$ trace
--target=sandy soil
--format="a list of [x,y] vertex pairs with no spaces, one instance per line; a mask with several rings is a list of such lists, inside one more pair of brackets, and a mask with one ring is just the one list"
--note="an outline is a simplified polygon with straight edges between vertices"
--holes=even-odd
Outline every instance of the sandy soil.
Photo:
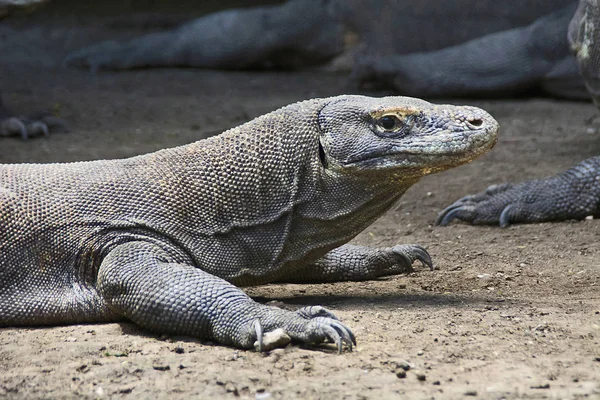
[[[514,226],[504,229],[457,224],[444,228],[431,226],[438,211],[464,194],[479,191],[493,183],[521,180],[555,173],[587,157],[600,154],[600,120],[592,104],[541,99],[491,101],[453,100],[484,107],[498,119],[503,129],[495,150],[472,164],[423,179],[404,196],[397,206],[356,239],[356,243],[383,247],[399,243],[418,243],[428,248],[438,269],[432,273],[417,266],[416,273],[368,282],[313,285],[273,285],[248,289],[248,293],[264,302],[274,301],[286,308],[320,304],[334,311],[358,336],[357,350],[339,355],[329,345],[311,349],[291,346],[264,354],[230,348],[183,337],[164,337],[144,331],[129,323],[30,328],[4,328],[0,330],[0,398],[343,398],[433,398],[437,399],[600,398],[600,220]],[[101,38],[130,35],[131,31],[108,32],[104,18],[64,15],[50,9],[43,13],[4,21],[0,26],[0,87],[9,106],[20,111],[49,108],[71,122],[72,132],[38,140],[1,139],[0,162],[50,162],[125,157],[198,140],[295,100],[357,91],[343,77],[317,72],[279,73],[245,73],[192,70],[155,70],[96,75],[60,67],[66,51]]]

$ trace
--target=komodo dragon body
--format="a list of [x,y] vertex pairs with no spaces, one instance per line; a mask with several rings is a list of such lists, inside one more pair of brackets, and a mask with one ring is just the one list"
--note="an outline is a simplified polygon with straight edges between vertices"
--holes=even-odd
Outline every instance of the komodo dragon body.
[[0,165],[0,326],[55,324],[129,319],[150,330],[162,333],[190,335],[248,349],[266,333],[281,327],[291,338],[305,342],[335,341],[341,351],[343,341],[351,347],[355,337],[334,315],[320,307],[306,307],[294,313],[254,302],[236,286],[263,284],[269,282],[316,282],[369,279],[409,271],[415,259],[432,266],[428,253],[420,246],[406,245],[377,249],[344,245],[385,211],[421,176],[465,163],[493,147],[498,123],[482,109],[435,104],[404,97],[371,98],[360,96],[341,96],[311,100],[287,106],[212,138],[134,158],[62,164]]

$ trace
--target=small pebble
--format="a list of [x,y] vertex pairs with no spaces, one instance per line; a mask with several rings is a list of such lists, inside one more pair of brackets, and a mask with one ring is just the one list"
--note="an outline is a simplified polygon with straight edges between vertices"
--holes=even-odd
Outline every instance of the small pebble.
[[421,381],[426,381],[426,376],[423,372],[417,371],[415,371],[415,374],[418,380]]
[[469,390],[464,393],[465,396],[477,396],[477,391],[473,390]]
[[397,361],[396,363],[397,367],[402,369],[405,371],[407,371],[411,369],[411,368],[410,364],[406,361]]
[[534,385],[530,386],[531,389],[548,389],[550,388],[550,384],[548,383],[544,383],[546,384]]
[[402,379],[406,377],[406,371],[402,369],[398,369],[396,372],[396,375],[397,377]]
[[419,350],[417,353],[418,356],[421,356],[425,353],[421,350]]

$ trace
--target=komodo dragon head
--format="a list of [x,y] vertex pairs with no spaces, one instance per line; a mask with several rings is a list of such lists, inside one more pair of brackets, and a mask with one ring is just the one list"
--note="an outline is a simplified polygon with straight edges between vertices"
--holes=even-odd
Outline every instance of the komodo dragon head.
[[327,164],[328,168],[353,173],[371,173],[383,170],[394,173],[398,172],[403,180],[451,168],[471,161],[492,148],[496,141],[498,124],[491,115],[479,108],[468,106],[437,105],[415,98],[399,97],[372,98],[360,96],[345,96],[333,99],[324,106],[320,112],[318,122],[321,134],[320,141],[322,162]]

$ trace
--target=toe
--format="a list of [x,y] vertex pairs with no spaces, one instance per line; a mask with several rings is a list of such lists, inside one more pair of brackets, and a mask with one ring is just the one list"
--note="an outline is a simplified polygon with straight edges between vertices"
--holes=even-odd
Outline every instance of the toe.
[[433,270],[434,268],[431,257],[425,248],[421,246],[417,245],[397,245],[392,248],[392,252],[397,256],[401,257],[401,260],[397,260],[407,268],[411,268],[414,261],[418,260],[426,266]]
[[473,221],[475,212],[475,207],[471,205],[459,205],[454,207],[449,210],[447,209],[442,212],[436,221],[436,224],[442,226],[446,226],[455,219],[466,221]]
[[325,317],[330,318],[334,320],[339,320],[333,313],[321,306],[308,306],[297,310],[297,313],[301,315],[304,318],[308,319],[312,319],[318,317]]

